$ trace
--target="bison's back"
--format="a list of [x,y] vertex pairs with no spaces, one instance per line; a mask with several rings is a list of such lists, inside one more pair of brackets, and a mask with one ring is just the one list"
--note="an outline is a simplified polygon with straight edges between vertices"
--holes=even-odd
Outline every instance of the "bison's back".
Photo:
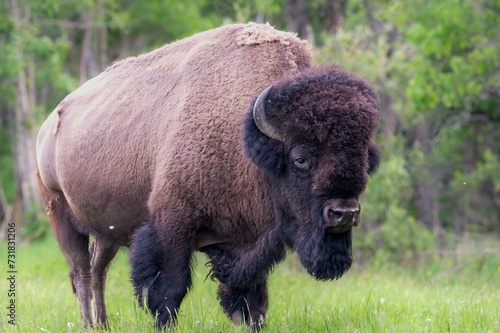
[[[253,171],[252,167],[243,156],[241,142],[241,123],[251,98],[271,82],[291,71],[300,70],[310,66],[311,58],[303,43],[290,34],[279,32],[266,25],[231,25],[205,32],[158,49],[149,53],[118,62],[65,98],[41,128],[37,145],[37,157],[42,180],[49,189],[63,192],[76,215],[87,222],[94,230],[105,232],[122,224],[127,220],[140,224],[150,210],[154,212],[188,195],[191,201],[210,210],[216,208],[221,218],[230,219],[232,214],[239,214],[227,199],[239,200],[259,195],[247,176]],[[226,193],[237,187],[235,193]]]

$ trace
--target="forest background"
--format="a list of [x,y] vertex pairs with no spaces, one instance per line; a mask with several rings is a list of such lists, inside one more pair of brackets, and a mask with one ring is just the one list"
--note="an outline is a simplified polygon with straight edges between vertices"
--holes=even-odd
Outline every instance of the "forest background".
[[200,31],[235,22],[268,22],[278,29],[291,31],[308,40],[319,66],[337,64],[365,78],[375,86],[381,102],[381,116],[376,141],[382,151],[383,161],[362,198],[363,222],[356,232],[356,259],[359,264],[368,261],[417,265],[429,259],[450,256],[500,254],[500,84],[500,0],[411,0],[199,0],[183,1],[95,0],[3,0],[0,5],[0,242],[4,236],[8,221],[15,221],[20,242],[31,242],[44,238],[50,230],[39,196],[35,176],[35,143],[37,131],[45,118],[67,94],[117,60],[144,52]]

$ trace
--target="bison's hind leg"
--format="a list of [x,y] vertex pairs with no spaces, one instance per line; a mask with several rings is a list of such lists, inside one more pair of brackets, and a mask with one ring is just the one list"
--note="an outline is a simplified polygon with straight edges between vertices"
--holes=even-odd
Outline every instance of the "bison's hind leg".
[[91,310],[91,284],[89,244],[89,235],[83,234],[77,231],[74,226],[76,225],[76,217],[71,210],[62,192],[49,190],[42,182],[38,173],[37,174],[39,185],[46,211],[49,216],[50,223],[59,245],[66,256],[71,267],[70,277],[73,289],[79,300],[81,308],[82,316],[86,325],[92,326],[93,322]]
[[119,249],[119,246],[113,243],[112,241],[96,236],[92,244],[91,272],[92,284],[91,286],[94,298],[95,312],[95,317],[98,324],[105,326],[107,325],[107,315],[105,303],[105,287],[107,271],[111,262]]

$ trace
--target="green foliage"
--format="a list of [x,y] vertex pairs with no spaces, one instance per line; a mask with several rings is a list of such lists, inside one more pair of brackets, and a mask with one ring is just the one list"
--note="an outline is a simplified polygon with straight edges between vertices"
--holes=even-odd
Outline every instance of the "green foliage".
[[485,0],[474,3],[466,1],[446,0],[429,7],[426,1],[413,1],[405,15],[401,15],[400,26],[403,30],[405,39],[410,42],[416,53],[409,64],[413,74],[408,87],[408,96],[413,103],[417,112],[429,110],[442,106],[448,109],[467,109],[470,98],[479,99],[489,99],[487,89],[498,88],[500,73],[498,65],[500,61],[500,35],[497,28],[500,23],[500,16],[493,10],[491,1]]
[[0,190],[4,190],[7,201],[10,203],[14,201],[16,190],[14,182],[12,181],[14,178],[14,164],[12,158],[10,141],[6,131],[0,127]]
[[[242,23],[252,21],[256,21],[260,17],[265,22],[270,20],[275,24],[280,22],[279,16],[281,15],[285,2],[282,0],[240,0],[226,1],[212,1],[209,6],[218,13],[218,15],[222,14],[222,16],[226,22],[235,22]],[[282,21],[280,25],[284,23]],[[222,10],[224,8],[227,10]]]
[[[334,35],[327,36],[322,47],[313,48],[315,62],[321,66],[337,65],[364,78],[375,87],[379,95],[386,94],[392,97],[392,108],[402,118],[407,113],[408,101],[403,89],[409,78],[406,62],[409,49],[403,44],[394,45],[389,36],[391,31],[394,27],[387,23],[382,26],[381,34],[371,31],[367,25],[357,25],[351,30],[342,28]],[[389,141],[393,142],[400,139],[395,137]]]
[[[33,205],[26,213],[27,219],[31,222],[23,226],[22,230],[19,230],[18,234],[19,238],[28,243],[37,242],[44,240],[50,234],[54,232],[51,230],[47,215],[46,215],[43,206]],[[40,214],[41,211],[44,214]]]
[[420,253],[435,247],[435,239],[431,232],[416,220],[409,210],[412,188],[411,177],[408,170],[407,162],[401,153],[402,148],[393,144],[391,154],[384,154],[384,160],[376,174],[371,177],[367,190],[362,198],[363,216],[362,229],[355,231],[354,251],[359,251],[358,257],[360,261],[368,260],[382,264],[389,262],[395,262],[402,263],[418,261]]
[[475,195],[478,192],[489,193],[494,197],[500,196],[500,157],[487,148],[482,153],[482,155],[471,170],[458,169],[454,171],[450,184],[450,188],[453,193],[461,193],[456,199],[460,204],[461,210],[466,216],[470,217],[471,226],[471,230],[478,232],[491,232],[496,230],[495,225],[490,221],[498,221],[500,212],[496,209],[494,205],[488,205],[482,210],[480,214],[477,213],[477,207],[483,207],[482,198]]
[[168,0],[166,1],[131,1],[125,8],[129,14],[126,28],[127,33],[145,38],[149,46],[161,46],[167,42],[191,35],[197,32],[213,28],[220,23],[220,19],[211,13],[204,13],[202,9],[208,5],[208,0],[182,1]]
[[17,74],[17,70],[22,66],[12,47],[8,47],[7,43],[12,40],[12,19],[9,17],[4,4],[0,5],[0,82],[2,83],[0,86],[0,96],[2,96],[2,100],[9,101],[14,100],[14,91],[11,85],[6,84],[8,80],[12,79]]
[[[50,104],[40,103],[36,104],[44,114],[56,104],[63,96],[76,87],[75,81],[68,72],[66,61],[67,52],[71,46],[68,40],[63,35],[53,36],[36,20],[45,13],[37,11],[44,8],[37,7],[37,1],[30,9],[30,17],[26,17],[14,23],[14,18],[7,15],[5,8],[0,9],[0,16],[5,15],[9,17],[1,27],[5,39],[0,42],[0,80],[7,83],[0,92],[6,96],[6,102],[13,105],[15,101],[14,90],[15,86],[14,81],[21,71],[27,71],[30,80],[35,79],[34,86],[39,95],[37,100],[46,101]],[[45,20],[52,17],[44,17]],[[59,14],[55,11],[54,15]],[[30,81],[30,85],[34,83]]]

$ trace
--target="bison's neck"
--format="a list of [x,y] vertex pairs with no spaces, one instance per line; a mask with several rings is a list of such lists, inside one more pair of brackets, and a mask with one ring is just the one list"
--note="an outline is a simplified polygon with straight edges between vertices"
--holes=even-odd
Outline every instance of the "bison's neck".
[[254,165],[245,158],[236,170],[225,170],[225,180],[230,183],[222,185],[218,180],[221,178],[214,178],[214,182],[211,183],[210,190],[212,198],[207,203],[213,210],[209,209],[213,218],[213,222],[218,226],[228,224],[228,233],[237,233],[242,235],[247,241],[252,242],[264,232],[272,227],[275,223],[275,219],[273,205],[273,199],[268,181],[264,174]]

